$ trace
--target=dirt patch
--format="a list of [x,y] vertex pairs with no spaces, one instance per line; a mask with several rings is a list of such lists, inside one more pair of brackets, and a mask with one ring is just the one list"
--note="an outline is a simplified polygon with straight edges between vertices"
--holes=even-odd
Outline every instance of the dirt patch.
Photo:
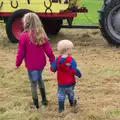
[[[6,36],[4,25],[2,25],[0,30],[1,34],[0,39],[0,115],[0,119],[3,120],[62,120],[114,120],[119,118],[120,114],[114,115],[110,112],[115,113],[116,109],[120,106],[120,98],[119,94],[120,92],[119,88],[120,86],[119,82],[120,74],[120,59],[119,61],[120,55],[119,48],[110,47],[101,35],[100,30],[79,30],[73,29],[75,30],[65,29],[61,30],[58,36],[50,36],[51,45],[57,57],[58,54],[56,50],[56,45],[59,40],[66,39],[70,39],[75,44],[75,48],[73,52],[73,55],[77,62],[78,67],[81,71],[83,75],[82,79],[77,79],[77,84],[75,90],[75,95],[78,101],[78,104],[76,108],[70,108],[68,101],[66,99],[65,111],[61,114],[58,113],[57,97],[56,92],[57,94],[57,89],[56,74],[49,72],[49,62],[44,70],[43,77],[45,84],[46,88],[47,96],[49,103],[48,107],[41,107],[39,111],[29,109],[29,105],[31,101],[31,95],[27,73],[24,67],[24,63],[20,68],[20,69],[16,71],[14,70],[15,64],[15,57],[17,48],[17,44],[11,44]],[[39,97],[39,102],[41,99]]]

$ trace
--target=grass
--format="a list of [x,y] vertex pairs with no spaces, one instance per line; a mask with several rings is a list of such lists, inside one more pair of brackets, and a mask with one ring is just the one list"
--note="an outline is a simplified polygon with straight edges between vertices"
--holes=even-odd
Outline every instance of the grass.
[[[81,6],[85,5],[83,6],[87,7],[89,12],[84,14],[85,13],[82,13],[78,14],[77,18],[75,18],[73,23],[76,24],[98,24],[98,21],[99,15],[97,11],[100,10],[103,4],[103,0],[80,0],[80,6]],[[87,15],[88,19],[86,17]]]
[[[75,45],[75,48],[73,52],[73,55],[77,62],[78,66],[82,72],[83,76],[82,79],[77,79],[77,84],[75,90],[75,95],[78,101],[78,104],[76,108],[70,108],[67,100],[66,99],[65,110],[62,114],[58,114],[57,92],[57,88],[56,75],[49,71],[49,62],[44,70],[43,77],[46,88],[47,96],[49,103],[48,107],[43,107],[40,102],[40,109],[38,110],[31,109],[29,108],[31,101],[32,103],[31,95],[27,73],[23,63],[19,70],[14,70],[15,64],[15,60],[17,45],[12,43],[8,42],[8,38],[6,36],[4,24],[0,24],[0,32],[1,33],[0,40],[0,120],[120,120],[120,108],[119,110],[120,102],[119,104],[120,98],[120,79],[119,81],[120,75],[120,66],[119,68],[120,60],[119,62],[120,55],[119,48],[110,47],[104,40],[100,34],[99,30],[78,30],[62,29],[58,36],[52,37],[50,42],[56,56],[58,55],[56,49],[56,45],[59,40],[66,38],[72,40]],[[39,101],[41,101],[40,94],[39,96]]]
[[[58,55],[56,49],[56,45],[59,40],[64,39],[68,39],[72,40],[75,45],[75,48],[73,52],[73,55],[77,62],[78,67],[81,71],[83,75],[82,79],[77,79],[77,84],[75,90],[75,95],[78,101],[78,104],[76,108],[70,108],[67,100],[66,99],[65,110],[62,114],[58,113],[57,93],[57,89],[56,74],[51,73],[49,70],[49,62],[45,69],[43,74],[43,78],[45,83],[47,96],[49,103],[48,107],[43,107],[40,102],[40,109],[38,110],[31,109],[29,108],[31,101],[32,103],[31,95],[27,73],[23,63],[19,70],[15,70],[15,60],[17,45],[9,42],[5,32],[5,26],[2,24],[0,24],[0,120],[120,120],[120,66],[119,68],[120,62],[120,48],[115,48],[110,46],[106,43],[98,30],[83,30],[85,31],[79,29],[75,30],[66,29],[62,29],[58,36],[51,36],[51,45],[53,49],[56,56]],[[84,0],[84,3],[91,8],[89,13],[87,15],[93,22],[97,22],[97,12],[94,11],[101,6],[101,1],[97,2],[97,0]],[[84,15],[80,14],[80,18],[76,18],[75,24],[89,24]],[[41,98],[39,94],[39,101],[41,101]],[[94,2],[95,9],[93,6],[92,2]]]

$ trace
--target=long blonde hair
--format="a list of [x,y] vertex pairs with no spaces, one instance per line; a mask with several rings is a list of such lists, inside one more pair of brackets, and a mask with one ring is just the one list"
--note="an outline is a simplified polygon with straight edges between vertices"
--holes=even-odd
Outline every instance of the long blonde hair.
[[45,43],[46,42],[46,38],[45,40],[44,37],[47,38],[47,36],[44,30],[41,22],[38,16],[34,13],[28,13],[26,14],[25,14],[22,20],[23,20],[24,30],[24,31],[28,31],[30,39],[31,42],[37,44],[37,45],[41,45]]

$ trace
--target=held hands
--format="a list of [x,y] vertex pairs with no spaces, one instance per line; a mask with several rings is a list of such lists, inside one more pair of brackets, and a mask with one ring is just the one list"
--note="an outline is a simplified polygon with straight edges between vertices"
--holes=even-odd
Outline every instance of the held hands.
[[14,69],[17,70],[20,68],[16,66]]

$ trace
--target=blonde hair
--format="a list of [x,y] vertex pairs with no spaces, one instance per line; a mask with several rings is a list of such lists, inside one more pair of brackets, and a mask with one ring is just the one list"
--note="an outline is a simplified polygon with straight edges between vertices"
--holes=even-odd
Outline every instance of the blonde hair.
[[46,42],[46,38],[45,40],[44,37],[47,38],[48,38],[44,30],[41,22],[38,16],[34,13],[28,13],[24,15],[23,20],[24,27],[24,31],[28,31],[30,39],[30,41],[36,44],[40,45],[45,43]]
[[[74,47],[74,44],[69,40],[62,40],[58,43],[57,48],[58,52],[61,54],[63,54],[67,52]],[[69,54],[69,53],[68,52],[68,54]]]

